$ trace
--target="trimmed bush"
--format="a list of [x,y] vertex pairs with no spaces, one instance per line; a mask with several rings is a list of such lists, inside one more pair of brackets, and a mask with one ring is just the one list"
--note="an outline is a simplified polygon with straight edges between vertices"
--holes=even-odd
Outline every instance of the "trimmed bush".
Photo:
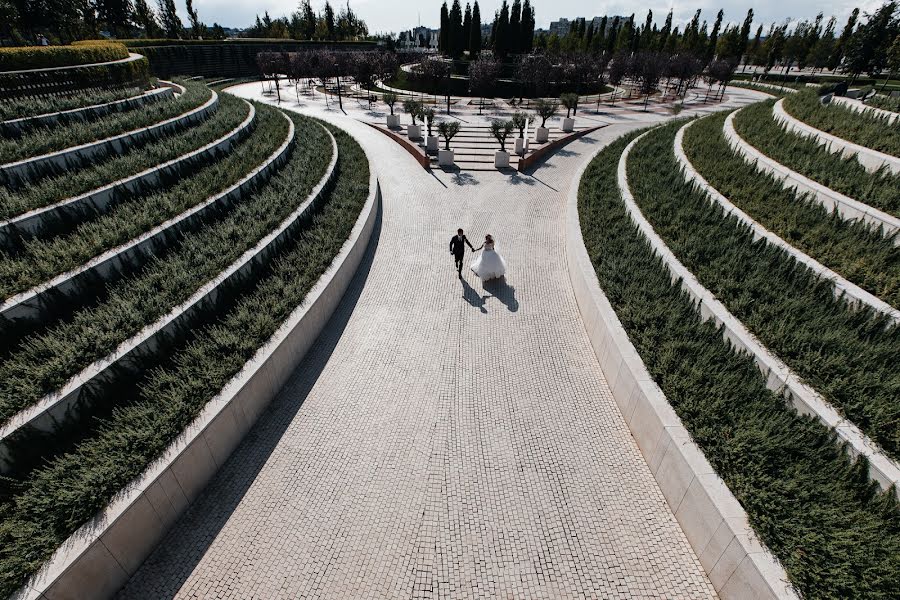
[[0,121],[32,117],[58,112],[76,109],[121,100],[141,94],[142,90],[138,88],[124,88],[109,90],[96,90],[79,93],[68,96],[54,96],[31,98],[10,99],[0,104]]
[[869,172],[853,157],[845,157],[828,151],[814,141],[788,131],[773,118],[772,107],[775,101],[771,100],[744,107],[734,119],[735,129],[742,138],[768,157],[831,189],[890,214],[900,217],[900,175],[893,175],[886,169],[873,173]]
[[66,46],[44,46],[12,47],[0,48],[0,72],[9,71],[39,69],[61,67],[110,62],[128,58],[129,52],[124,44],[99,42],[95,43]]
[[900,404],[896,391],[900,389],[900,374],[897,359],[900,354],[900,327],[891,327],[889,317],[854,307],[834,296],[831,282],[821,279],[782,250],[754,237],[751,229],[709,202],[706,196],[684,180],[673,154],[673,141],[677,126],[667,126],[651,133],[635,147],[627,162],[630,187],[645,216],[681,262],[765,345],[893,457],[900,458]]
[[[338,179],[315,215],[239,295],[225,303],[215,322],[193,329],[191,339],[171,349],[165,361],[118,394],[118,405],[104,418],[93,419],[66,448],[53,448],[47,459],[24,477],[9,483],[0,499],[0,596],[12,593],[41,565],[64,540],[105,505],[172,442],[296,308],[334,260],[352,230],[369,193],[369,171],[365,154],[355,141],[341,131],[331,127],[339,144]],[[280,192],[298,200],[291,180],[280,186]]]
[[637,134],[631,134],[607,146],[590,165],[579,185],[579,210],[584,241],[601,286],[651,374],[703,452],[743,506],[756,533],[783,564],[791,580],[805,597],[832,600],[851,598],[892,598],[900,575],[900,511],[891,492],[881,494],[867,478],[865,462],[851,462],[832,433],[816,420],[797,415],[780,396],[766,389],[763,378],[750,357],[733,352],[712,322],[704,322],[680,284],[673,284],[666,268],[629,218],[617,189],[616,173],[619,158],[626,144]]

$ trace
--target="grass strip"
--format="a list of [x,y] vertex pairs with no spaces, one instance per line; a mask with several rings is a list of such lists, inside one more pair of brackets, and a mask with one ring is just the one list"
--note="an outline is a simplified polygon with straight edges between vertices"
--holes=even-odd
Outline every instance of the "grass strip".
[[243,101],[231,95],[222,94],[217,112],[205,120],[173,135],[164,135],[143,145],[131,146],[127,153],[116,155],[100,162],[95,162],[83,168],[69,169],[64,172],[12,190],[0,186],[0,219],[5,219],[82,194],[180,157],[218,139],[239,125],[247,116],[249,109]]
[[121,343],[164,315],[174,306],[186,300],[201,286],[216,276],[272,230],[304,200],[323,176],[332,154],[330,141],[323,128],[309,118],[294,117],[298,143],[288,163],[264,188],[239,204],[221,219],[183,237],[164,255],[155,257],[139,272],[108,286],[108,292],[100,302],[76,312],[71,318],[46,323],[0,363],[0,424],[48,393],[59,388],[73,376],[93,362],[113,352]]
[[889,123],[888,117],[860,113],[834,102],[823,107],[815,90],[800,90],[784,99],[784,108],[793,117],[821,131],[829,133],[842,139],[868,148],[895,156],[900,156],[900,128]]
[[672,151],[677,124],[652,132],[635,147],[628,161],[628,178],[633,193],[644,214],[675,255],[765,345],[895,458],[900,457],[900,401],[900,371],[897,359],[900,354],[900,327],[889,327],[889,318],[867,310],[855,309],[834,295],[832,285],[795,261],[788,253],[761,240],[754,241],[751,229],[709,202],[706,196],[684,180]]
[[785,188],[774,176],[758,171],[731,148],[724,136],[723,127],[727,113],[722,112],[702,119],[687,130],[684,137],[685,153],[698,172],[717,190],[766,228],[826,266],[895,307],[900,307],[900,247],[859,221],[844,221],[836,211],[831,213],[815,200]]
[[0,105],[0,121],[39,116],[46,114],[82,108],[99,104],[103,104],[136,96],[142,93],[141,89],[133,87],[108,90],[95,90],[63,96],[51,96],[5,99]]
[[833,190],[892,215],[900,217],[900,175],[893,175],[886,168],[874,173],[869,172],[853,157],[844,157],[839,154],[830,152],[812,140],[788,131],[772,117],[772,107],[774,99],[744,107],[734,119],[735,129],[742,138],[762,153],[785,166]]
[[[714,468],[742,504],[756,533],[784,566],[793,584],[808,598],[832,600],[851,598],[884,599],[896,596],[896,583],[900,578],[900,511],[891,493],[881,494],[867,479],[865,463],[852,464],[836,440],[836,436],[816,420],[797,415],[780,396],[766,389],[762,376],[749,356],[733,352],[712,322],[703,322],[687,294],[671,282],[666,268],[628,216],[616,184],[617,165],[624,146],[637,134],[632,134],[604,149],[589,166],[579,187],[579,211],[584,241],[602,287],[648,370]],[[682,186],[677,175],[670,178],[675,190]]]
[[6,298],[29,289],[46,280],[79,266],[95,256],[130,240],[236,183],[252,170],[261,164],[284,142],[289,125],[277,110],[259,105],[257,109],[258,126],[253,133],[222,158],[177,181],[171,187],[145,195],[133,197],[118,204],[108,212],[78,225],[72,233],[45,239],[35,239],[24,242],[22,250],[14,254],[0,252],[0,297]]
[[186,91],[175,99],[158,101],[148,105],[105,116],[94,121],[73,122],[61,127],[36,127],[20,137],[12,139],[6,138],[0,140],[0,164],[10,163],[96,141],[152,125],[183,114],[204,104],[211,96],[211,91],[203,84],[187,81],[179,83],[185,86]]
[[[339,145],[338,180],[310,223],[274,258],[253,285],[211,324],[195,331],[193,339],[174,351],[164,365],[149,372],[120,401],[108,418],[92,422],[79,443],[29,474],[26,480],[8,483],[9,494],[0,505],[0,595],[9,595],[25,581],[71,533],[87,521],[173,441],[305,298],[310,289],[328,268],[351,232],[368,195],[369,173],[366,157],[359,145],[342,131],[332,128]],[[284,193],[295,196],[291,185],[284,185]]]

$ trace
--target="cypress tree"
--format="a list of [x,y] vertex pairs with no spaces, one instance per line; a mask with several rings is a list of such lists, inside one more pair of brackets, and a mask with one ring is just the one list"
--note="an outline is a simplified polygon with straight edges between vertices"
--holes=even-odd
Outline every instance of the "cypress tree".
[[147,4],[146,0],[136,0],[135,5],[135,11],[134,16],[136,24],[142,29],[146,38],[150,39],[154,39],[162,36],[162,31],[155,14],[151,7]]
[[468,2],[464,12],[462,37],[463,49],[471,52],[471,38],[472,16],[471,6]]
[[198,39],[203,36],[203,25],[199,18],[197,11],[193,6],[193,0],[186,0],[186,7],[189,18],[191,30],[191,38]]
[[114,37],[121,38],[128,37],[131,26],[131,20],[133,11],[130,0],[101,0],[97,5],[100,18],[105,24]]
[[159,0],[159,11],[162,28],[167,38],[172,39],[180,39],[183,33],[184,27],[177,13],[174,0]]
[[503,59],[507,56],[509,48],[509,8],[507,0],[503,0],[499,14],[496,23],[496,31],[494,37],[494,53],[499,59]]
[[706,59],[709,60],[715,56],[718,38],[724,14],[723,10],[721,8],[719,11],[711,33],[709,37],[708,45],[706,51]]
[[448,38],[449,52],[452,58],[460,58],[463,48],[462,37],[463,33],[462,24],[462,12],[459,0],[454,0],[449,15],[449,33]]
[[606,51],[611,54],[617,48],[617,41],[620,25],[620,19],[617,15],[613,20],[609,33],[606,38]]
[[664,25],[659,34],[656,45],[657,50],[663,51],[667,45],[668,39],[671,33],[673,14],[673,10],[670,10],[666,18]]
[[470,54],[474,59],[480,52],[482,47],[481,24],[480,9],[477,0],[475,0],[472,12],[469,45]]
[[444,54],[449,54],[450,51],[449,46],[449,38],[450,30],[449,13],[446,0],[441,7],[440,18],[439,45],[439,51]]
[[828,61],[828,68],[833,70],[840,65],[846,51],[846,47],[852,36],[859,16],[859,8],[854,8],[842,32]]
[[535,16],[534,7],[531,5],[530,0],[524,0],[522,11],[521,31],[520,40],[520,47],[522,52],[526,53],[530,53],[534,46]]
[[740,31],[740,45],[739,45],[741,56],[746,52],[751,28],[754,15],[754,11],[751,7],[748,11]]
[[509,40],[509,51],[515,54],[521,52],[522,34],[522,8],[520,0],[513,0],[510,15]]

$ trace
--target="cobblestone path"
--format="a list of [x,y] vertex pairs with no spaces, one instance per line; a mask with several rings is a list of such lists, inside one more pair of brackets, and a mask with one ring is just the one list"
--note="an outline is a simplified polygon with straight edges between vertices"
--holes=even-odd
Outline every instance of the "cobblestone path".
[[[207,489],[122,592],[123,598],[707,598],[715,595],[619,413],[589,344],[569,283],[564,250],[565,199],[574,172],[598,148],[637,123],[611,125],[565,147],[531,177],[493,173],[428,174],[388,138],[361,123],[331,112],[327,115],[356,135],[373,158],[384,192],[383,212],[367,257],[332,323],[277,399]],[[460,225],[476,245],[489,232],[510,266],[505,282],[483,284],[469,271],[458,281],[446,244]]]

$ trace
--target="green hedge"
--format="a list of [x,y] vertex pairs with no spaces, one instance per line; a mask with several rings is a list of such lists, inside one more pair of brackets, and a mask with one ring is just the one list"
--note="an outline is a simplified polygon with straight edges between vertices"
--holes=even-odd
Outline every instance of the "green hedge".
[[865,461],[851,462],[832,433],[814,419],[798,415],[781,396],[766,389],[764,379],[751,358],[733,351],[712,322],[704,321],[679,283],[673,284],[666,268],[630,219],[617,189],[616,170],[624,146],[637,134],[632,134],[609,145],[592,161],[579,185],[579,213],[584,241],[601,286],[650,373],[710,463],[742,504],[757,535],[783,564],[792,583],[808,598],[831,600],[896,598],[900,569],[900,512],[892,493],[877,493],[877,487],[868,481]]
[[0,71],[11,71],[50,68],[110,62],[124,59],[129,56],[129,50],[122,44],[106,43],[95,43],[66,46],[41,46],[0,48]]
[[377,42],[365,41],[356,41],[340,42],[321,40],[297,40],[277,38],[239,38],[241,39],[217,40],[194,40],[172,39],[123,39],[117,41],[130,48],[141,48],[151,46],[224,46],[257,45],[292,46],[300,47],[305,46],[317,47],[332,46],[339,48],[377,48]]
[[102,89],[113,89],[125,87],[147,88],[150,82],[149,63],[145,57],[134,60],[60,70],[36,71],[21,73],[0,73],[0,99],[66,94],[81,90]]

